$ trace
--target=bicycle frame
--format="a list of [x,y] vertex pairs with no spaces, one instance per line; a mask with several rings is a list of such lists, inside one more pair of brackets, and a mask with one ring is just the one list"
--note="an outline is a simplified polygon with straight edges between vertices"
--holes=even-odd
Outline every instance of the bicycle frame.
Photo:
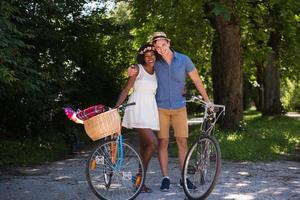
[[115,165],[113,166],[113,170],[116,171],[117,171],[121,168],[123,161],[123,145],[122,147],[123,139],[121,133],[117,138],[117,153],[116,158],[117,156],[117,161]]
[[[133,146],[124,141],[123,142],[122,129],[118,129],[114,134],[109,137],[107,137],[96,146],[94,148],[90,154],[86,168],[86,175],[88,183],[95,195],[100,199],[107,199],[111,200],[116,199],[120,200],[127,199],[134,199],[140,192],[143,186],[145,179],[145,169],[142,160],[140,156]],[[133,105],[136,103],[131,103],[129,104],[124,104],[116,108],[119,110],[129,105]],[[139,174],[139,178],[135,178],[134,174]]]
[[[118,136],[116,140],[117,144],[117,150],[116,155],[112,155],[115,156],[113,160],[114,167],[113,165],[113,170],[116,171],[120,170],[121,167],[123,162],[123,145],[122,147],[123,140],[122,133],[122,129],[121,127],[120,134],[118,134]],[[132,103],[120,105],[117,109],[120,110],[124,109],[125,107],[135,105],[135,102]],[[115,158],[117,161],[115,165],[114,163],[115,163]]]
[[205,109],[204,111],[203,122],[201,125],[201,133],[205,135],[210,135],[214,128],[216,123],[221,115],[225,115],[225,106],[223,105],[214,104],[203,101],[201,96],[193,96],[191,99],[186,101],[187,102],[193,102],[201,104],[204,108]]
[[[201,99],[195,98],[194,96],[194,102],[200,102],[201,106],[202,104],[205,109],[204,112],[203,122],[201,125],[201,134],[199,137],[202,135],[212,135],[215,125],[219,118],[222,114],[225,115],[225,106],[221,105],[214,104],[210,105],[209,103],[205,102]],[[202,152],[203,152],[202,156],[200,160],[204,163],[201,164],[201,166],[208,166],[210,161],[209,162],[210,153],[210,149],[207,147],[209,146],[207,141],[206,141],[203,146],[203,148]],[[204,174],[206,173],[206,170],[204,168],[202,169]],[[218,110],[221,109],[221,111]]]
[[[202,97],[197,97],[195,96],[185,102],[192,102],[197,103],[202,105],[204,109],[203,121],[202,121],[200,129],[200,133],[189,149],[187,154],[185,160],[182,173],[183,187],[185,193],[189,199],[203,199],[207,198],[212,191],[215,186],[220,172],[221,160],[221,154],[220,147],[217,141],[213,135],[213,130],[217,121],[222,114],[225,114],[225,106],[209,103],[202,100]],[[190,182],[194,186],[191,188],[188,184]],[[188,183],[188,179],[190,180]]]

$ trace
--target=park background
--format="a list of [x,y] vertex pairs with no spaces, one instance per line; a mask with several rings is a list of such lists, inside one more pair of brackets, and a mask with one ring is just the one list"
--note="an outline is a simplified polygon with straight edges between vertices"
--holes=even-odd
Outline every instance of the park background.
[[[101,104],[113,107],[126,80],[126,70],[130,64],[135,63],[135,57],[138,47],[147,42],[154,31],[164,31],[171,40],[171,44],[174,49],[190,56],[196,66],[214,103],[226,105],[226,114],[219,123],[216,136],[220,142],[223,158],[234,160],[258,160],[299,159],[300,127],[300,119],[287,117],[286,112],[296,112],[300,110],[300,0],[243,0],[239,1],[229,0],[139,0],[117,1],[61,0],[1,0],[0,5],[0,162],[0,166],[36,164],[57,159],[84,144],[88,146],[91,142],[85,134],[82,126],[73,123],[66,118],[62,108],[68,106],[83,109],[92,105]],[[187,90],[190,94],[196,92],[190,79],[187,84]],[[191,139],[197,136],[197,131],[193,131]],[[198,113],[192,107],[191,116]]]

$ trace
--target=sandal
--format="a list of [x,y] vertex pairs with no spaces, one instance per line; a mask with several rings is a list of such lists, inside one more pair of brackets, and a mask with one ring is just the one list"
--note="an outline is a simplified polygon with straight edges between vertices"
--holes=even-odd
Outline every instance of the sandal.
[[141,190],[141,193],[152,193],[152,189],[148,187],[145,185],[144,184]]

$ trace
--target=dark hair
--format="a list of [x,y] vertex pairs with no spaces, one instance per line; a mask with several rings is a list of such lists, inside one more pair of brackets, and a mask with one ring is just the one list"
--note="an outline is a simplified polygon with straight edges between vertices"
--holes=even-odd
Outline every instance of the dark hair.
[[158,59],[159,55],[154,49],[154,46],[151,44],[146,44],[142,46],[141,46],[138,51],[137,57],[136,57],[138,65],[139,64],[143,64],[141,65],[145,64],[144,55],[144,53],[151,51],[153,51],[155,55],[156,59],[157,57]]

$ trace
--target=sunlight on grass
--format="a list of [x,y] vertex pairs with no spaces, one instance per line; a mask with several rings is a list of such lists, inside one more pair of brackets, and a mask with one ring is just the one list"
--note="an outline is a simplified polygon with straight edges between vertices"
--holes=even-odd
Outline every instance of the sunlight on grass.
[[300,137],[293,136],[287,135],[286,134],[286,139],[288,139],[289,143],[300,144]]
[[227,140],[230,141],[238,141],[243,139],[243,137],[244,136],[235,134],[231,134],[227,136]]
[[287,152],[287,149],[284,150],[286,151],[283,151],[281,146],[277,145],[272,145],[271,147],[271,151],[272,151],[276,154],[282,155],[283,154]]
[[263,161],[269,161],[281,159],[284,157],[290,159],[294,151],[296,146],[300,141],[300,124],[298,119],[282,116],[264,117],[259,112],[250,109],[244,113],[244,120],[241,124],[241,128],[239,131],[225,132],[217,130],[215,135],[221,146],[222,156],[223,159],[238,160]]
[[251,107],[250,109],[244,112],[244,118],[247,122],[247,120],[251,120],[261,117],[262,115],[260,112],[256,111],[255,107]]

